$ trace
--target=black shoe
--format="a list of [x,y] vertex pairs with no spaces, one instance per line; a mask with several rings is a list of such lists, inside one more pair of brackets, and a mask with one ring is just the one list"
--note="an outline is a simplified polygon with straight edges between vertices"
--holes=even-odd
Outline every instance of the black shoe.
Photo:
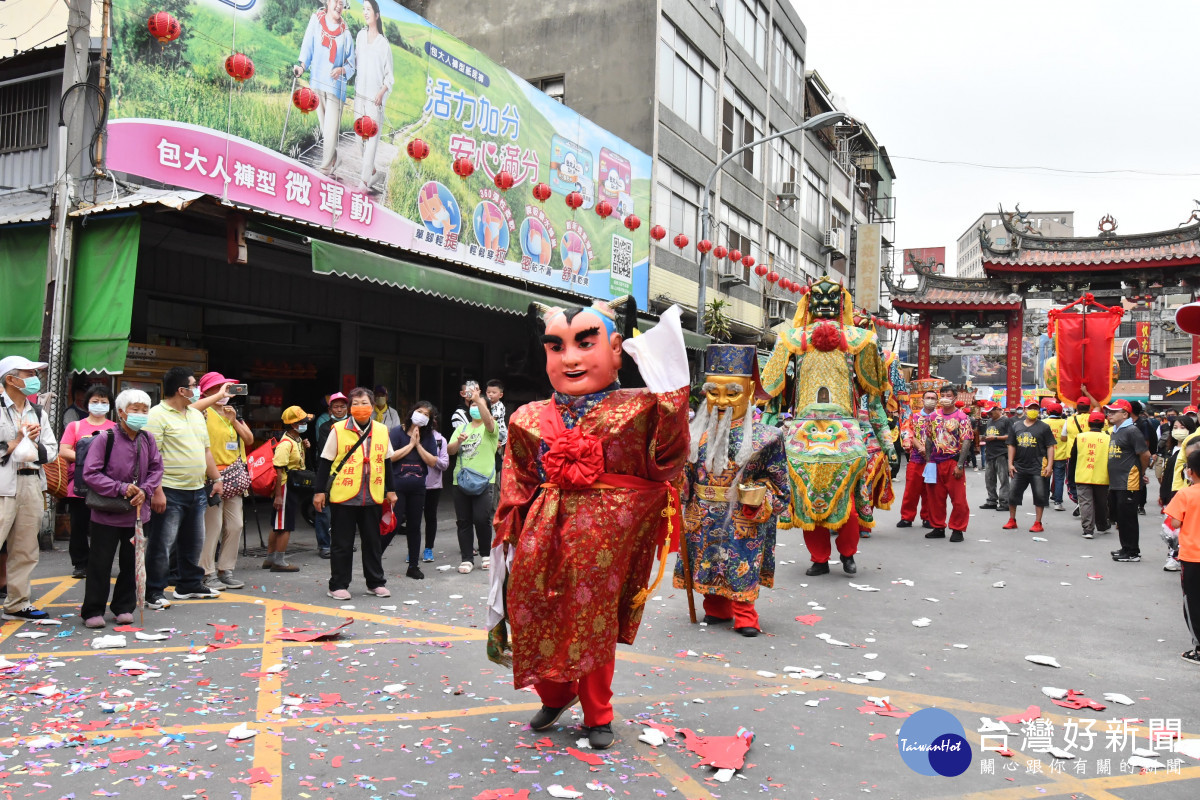
[[1200,665],[1200,649],[1194,649],[1181,654],[1182,659],[1191,664]]
[[857,567],[853,556],[840,556],[843,570],[845,574],[852,575],[857,572]]
[[984,503],[977,508],[984,509],[989,509],[993,510],[998,509],[996,505],[989,503]]
[[331,558],[331,549],[318,549],[318,557],[322,559],[327,559],[327,560]]
[[1074,510],[1072,516],[1075,517],[1080,517],[1080,508],[1077,506]]
[[930,522],[926,520],[922,520],[922,527],[926,529],[933,529],[934,526]]
[[531,730],[538,731],[546,730],[556,724],[563,713],[578,701],[578,696],[562,707],[556,708],[551,708],[543,705],[530,721]]
[[75,579],[86,579],[86,567],[73,567],[72,578]]
[[421,569],[414,565],[413,566],[409,566],[406,572],[406,576],[409,578],[420,580],[425,577]]
[[910,520],[905,520],[901,519],[896,526],[898,528],[910,528],[913,526],[913,522]]
[[929,539],[941,539],[946,538],[945,528],[936,528],[925,534],[924,538]]
[[747,626],[733,629],[738,633],[749,638],[753,638],[758,636],[760,632],[758,628]]
[[49,619],[50,615],[46,612],[31,605],[16,611],[3,611],[2,616],[4,620],[13,620],[36,621]]
[[1117,549],[1119,550],[1110,551],[1110,555],[1115,558],[1120,555],[1124,555],[1125,551],[1122,549]]
[[964,535],[962,531],[952,530],[951,535],[949,540],[952,542],[960,542],[964,541]]
[[811,566],[807,569],[805,574],[808,576],[815,576],[827,574],[831,571],[827,562],[813,562]]
[[592,749],[599,750],[607,749],[614,743],[615,737],[610,723],[598,726],[587,728],[589,743]]
[[1141,515],[1146,515],[1146,512],[1144,507],[1139,507],[1138,510],[1138,514]]
[[706,614],[703,618],[703,622],[707,624],[720,624],[732,622],[732,618],[722,618]]
[[1117,556],[1113,556],[1113,560],[1117,562],[1130,563],[1135,563],[1140,562],[1140,555],[1125,553]]

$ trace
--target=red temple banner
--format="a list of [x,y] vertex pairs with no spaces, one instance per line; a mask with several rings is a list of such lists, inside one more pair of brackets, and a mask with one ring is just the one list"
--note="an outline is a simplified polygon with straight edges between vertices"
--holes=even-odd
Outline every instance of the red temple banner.
[[1150,365],[1151,327],[1150,322],[1138,322],[1135,326],[1136,336],[1141,354],[1135,367],[1135,380],[1148,380],[1151,375]]
[[[1058,373],[1058,396],[1060,400],[1071,403],[1084,394],[1082,389],[1085,385],[1089,393],[1100,403],[1106,403],[1111,399],[1113,383],[1112,365],[1115,343],[1115,336],[1124,312],[1121,307],[1109,307],[1096,303],[1091,293],[1061,309],[1054,309],[1049,312],[1049,333],[1054,338]],[[1066,313],[1075,306],[1080,306],[1080,311]]]

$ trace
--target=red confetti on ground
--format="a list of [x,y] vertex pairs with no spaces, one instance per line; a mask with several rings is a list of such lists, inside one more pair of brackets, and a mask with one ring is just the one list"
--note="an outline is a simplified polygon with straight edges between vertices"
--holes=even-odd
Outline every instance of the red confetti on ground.
[[113,628],[114,632],[139,632],[145,630],[142,628],[131,625],[121,625]]
[[741,769],[744,763],[745,756],[749,749],[751,742],[750,738],[743,736],[717,736],[709,737],[699,736],[689,729],[684,728],[679,730],[684,736],[687,747],[702,759],[702,763],[721,769]]
[[123,763],[135,760],[145,755],[145,751],[135,750],[118,750],[110,755],[110,761],[117,763]]
[[1028,722],[1041,717],[1041,710],[1039,706],[1034,705],[1030,705],[1025,711],[997,718],[999,722],[1010,723],[1014,724],[1019,723]]
[[887,734],[877,733],[876,734],[872,734],[868,737],[870,741],[875,741],[886,738]]
[[796,621],[809,626],[813,626],[823,618],[818,615],[813,615],[804,615],[795,617]]
[[472,800],[529,800],[529,789],[524,789],[519,792],[510,788],[504,788],[502,789],[489,789],[475,796]]
[[1096,711],[1102,711],[1106,709],[1105,705],[1085,696],[1080,692],[1076,690],[1068,690],[1066,698],[1060,699],[1051,698],[1052,702],[1061,707],[1077,710],[1084,708],[1090,708]]
[[602,758],[595,754],[586,753],[577,749],[572,747],[568,747],[566,752],[570,755],[587,764],[594,766],[601,765],[604,763]]
[[286,628],[276,635],[275,640],[280,641],[310,642],[338,637],[343,629],[353,623],[353,618],[346,618],[342,624],[331,628],[318,629],[309,627],[299,628]]

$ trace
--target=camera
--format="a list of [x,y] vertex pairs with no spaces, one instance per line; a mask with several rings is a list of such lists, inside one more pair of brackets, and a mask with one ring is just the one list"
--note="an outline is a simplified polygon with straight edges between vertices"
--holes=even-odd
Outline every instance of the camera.
[[248,388],[247,384],[241,383],[227,385],[227,394],[231,396],[244,396],[248,395]]

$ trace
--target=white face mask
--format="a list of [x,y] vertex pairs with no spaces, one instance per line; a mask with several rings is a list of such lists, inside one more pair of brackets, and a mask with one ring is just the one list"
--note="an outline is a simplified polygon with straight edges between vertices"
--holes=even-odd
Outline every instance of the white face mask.
[[1179,429],[1177,428],[1172,430],[1171,434],[1173,439],[1177,441],[1181,441],[1185,439],[1190,433],[1185,429]]
[[224,397],[216,401],[216,405],[223,406],[228,405],[230,398]]
[[411,416],[411,421],[419,427],[425,427],[429,421],[429,417],[420,412],[414,411]]

